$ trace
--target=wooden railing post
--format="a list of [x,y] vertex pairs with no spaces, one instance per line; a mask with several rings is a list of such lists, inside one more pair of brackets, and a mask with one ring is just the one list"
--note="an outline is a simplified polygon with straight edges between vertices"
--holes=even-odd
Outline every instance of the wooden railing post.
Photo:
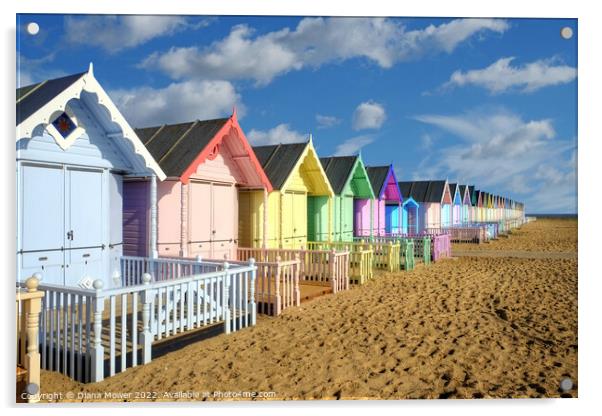
[[275,279],[275,293],[274,308],[273,315],[279,315],[281,311],[282,305],[282,298],[281,293],[280,282],[282,275],[282,268],[281,264],[282,258],[279,254],[276,258],[276,272],[274,277]]
[[335,266],[335,257],[336,253],[335,249],[332,249],[329,253],[329,273],[331,286],[333,290],[333,293],[337,293],[338,287],[338,281],[337,283],[338,276],[336,275]]
[[23,364],[27,372],[27,393],[31,395],[28,399],[28,402],[39,402],[39,396],[38,394],[40,386],[40,353],[38,348],[39,342],[39,317],[41,310],[41,300],[44,295],[44,292],[38,292],[39,281],[41,276],[37,274],[26,280],[27,291],[30,296],[28,300],[23,303],[23,311],[26,321],[26,337],[20,341],[27,344],[26,354],[23,358]]
[[222,286],[223,294],[223,304],[222,306],[223,310],[224,328],[224,332],[228,335],[231,331],[231,321],[230,298],[230,282],[229,263],[224,261],[223,266],[224,270],[223,283],[223,288]]
[[250,289],[251,292],[249,300],[249,308],[251,315],[251,326],[256,325],[256,321],[257,309],[255,299],[255,294],[256,274],[257,268],[255,264],[255,260],[252,256],[249,260],[249,265],[252,269],[250,273],[251,273]]
[[300,286],[299,286],[301,262],[299,253],[295,253],[295,259],[297,263],[294,270],[295,270],[294,277],[294,287],[295,305],[298,306],[300,305]]
[[[155,295],[155,291],[147,288],[142,293],[141,302],[142,300],[142,321],[143,327],[140,341],[142,345],[142,363],[145,364],[149,363],[152,359],[152,346],[153,336],[150,327],[150,307]],[[142,281],[145,286],[149,286],[152,279],[152,276],[148,273],[144,273],[142,276]],[[134,354],[137,350],[137,346],[133,346]]]
[[102,328],[102,315],[104,308],[104,298],[102,295],[103,282],[99,279],[94,281],[93,286],[96,292],[94,298],[94,313],[93,326],[94,330],[91,357],[92,362],[91,367],[91,378],[92,382],[98,382],[104,380],[104,349],[101,342]]

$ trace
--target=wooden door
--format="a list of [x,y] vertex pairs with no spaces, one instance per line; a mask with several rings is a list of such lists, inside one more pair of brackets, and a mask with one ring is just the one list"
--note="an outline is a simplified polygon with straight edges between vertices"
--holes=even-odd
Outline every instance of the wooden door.
[[306,246],[308,236],[307,235],[308,222],[307,221],[307,195],[301,191],[293,194],[292,200],[293,206],[293,214],[292,218],[293,220],[292,229],[293,233],[292,246],[295,248],[299,248],[302,246]]
[[341,241],[353,241],[353,223],[354,215],[353,208],[354,201],[353,196],[349,195],[344,195],[341,199],[341,203],[342,207],[341,211],[342,215],[341,228]]
[[294,246],[294,236],[295,222],[293,209],[295,200],[293,192],[286,192],[281,195],[281,233],[280,244],[285,248],[290,248]]
[[220,184],[214,183],[212,186],[212,228],[211,232],[212,248],[212,258],[217,259],[224,259],[233,258],[233,251],[236,247],[238,219],[238,201],[237,190],[233,184]]
[[103,178],[102,171],[73,168],[66,168],[66,220],[65,269],[65,286],[76,286],[82,278],[106,280],[103,259],[108,250],[103,237],[103,232],[108,235],[109,231],[103,228],[108,226],[106,218],[108,211],[108,196],[104,195]]
[[24,280],[37,272],[42,273],[42,278],[45,283],[64,284],[64,253],[63,249],[65,244],[64,177],[63,168],[59,166],[50,166],[30,164],[23,164],[20,173],[19,206],[19,220],[21,228],[21,237],[18,258],[19,279]]
[[359,199],[354,201],[354,230],[356,236],[371,236],[371,216],[372,212],[371,207],[372,200],[366,199]]
[[211,258],[212,255],[211,250],[212,222],[212,192],[210,183],[198,182],[191,181],[189,184],[188,222],[189,232],[188,255],[193,257],[200,256],[203,258]]

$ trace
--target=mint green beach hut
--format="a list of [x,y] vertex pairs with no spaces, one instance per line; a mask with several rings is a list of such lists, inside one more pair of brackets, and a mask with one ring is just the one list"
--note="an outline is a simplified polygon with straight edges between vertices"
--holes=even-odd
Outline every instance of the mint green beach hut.
[[369,180],[364,164],[360,155],[348,156],[319,158],[321,163],[335,194],[333,208],[333,241],[353,241],[354,221],[354,199],[374,199],[374,193]]

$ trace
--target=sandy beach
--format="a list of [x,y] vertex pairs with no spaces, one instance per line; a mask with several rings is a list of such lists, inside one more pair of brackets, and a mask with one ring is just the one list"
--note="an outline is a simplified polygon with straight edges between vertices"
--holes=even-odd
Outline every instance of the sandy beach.
[[[257,326],[229,335],[219,335],[187,346],[154,359],[150,364],[134,368],[96,384],[81,385],[57,373],[42,371],[42,392],[102,393],[107,392],[157,392],[156,400],[191,400],[187,397],[176,397],[179,392],[209,392],[197,400],[221,400],[213,392],[274,392],[268,400],[299,399],[399,399],[577,397],[577,220],[546,220],[529,223],[506,238],[480,245],[459,244],[452,247],[459,256],[408,272],[377,273],[372,281],[343,293],[316,298],[275,318],[259,316]],[[559,383],[566,378],[573,380],[574,388],[563,393]],[[496,256],[476,254],[494,251],[502,252]],[[503,252],[521,252],[522,256],[504,255]]]

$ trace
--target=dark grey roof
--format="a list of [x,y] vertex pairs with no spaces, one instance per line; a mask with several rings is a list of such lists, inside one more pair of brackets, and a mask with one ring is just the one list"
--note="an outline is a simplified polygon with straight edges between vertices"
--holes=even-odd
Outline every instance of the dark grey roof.
[[459,185],[455,183],[451,183],[450,185],[449,183],[450,189],[450,193],[452,201],[453,201],[455,197],[456,189],[458,186]]
[[475,186],[473,185],[469,186],[468,185],[472,206],[476,206],[477,205],[478,197],[478,190],[475,190]]
[[428,202],[427,198],[430,182],[431,181],[417,181],[413,182],[411,194],[413,199],[418,202]]
[[380,197],[382,189],[386,181],[390,166],[379,166],[377,167],[366,167],[366,170],[371,183],[372,188],[376,197]]
[[274,189],[276,190],[281,189],[287,179],[290,175],[300,157],[308,144],[308,142],[301,143],[283,144],[252,147]]
[[87,73],[85,72],[64,77],[43,81],[39,83],[23,87],[16,90],[16,126],[25,120]]
[[464,199],[464,196],[466,192],[467,185],[459,185],[459,191],[463,202]]
[[323,167],[335,194],[340,195],[343,191],[344,187],[353,171],[357,158],[357,156],[344,156],[340,157],[332,157],[320,158],[320,161]]
[[[404,181],[402,182],[398,182],[398,186],[400,190],[402,197],[404,200],[410,197],[412,197],[413,199],[412,192],[412,188],[413,182],[409,181]],[[414,200],[416,200],[415,197]]]
[[397,183],[402,193],[404,199],[410,196],[417,202],[422,203],[427,202],[441,202],[443,196],[443,192],[445,188],[445,181],[406,181]]
[[136,133],[168,177],[180,177],[228,120],[228,118],[191,122],[134,129]]
[[442,201],[445,188],[445,180],[439,180],[437,181],[430,181],[429,186],[426,197],[426,202],[430,202],[439,203]]

